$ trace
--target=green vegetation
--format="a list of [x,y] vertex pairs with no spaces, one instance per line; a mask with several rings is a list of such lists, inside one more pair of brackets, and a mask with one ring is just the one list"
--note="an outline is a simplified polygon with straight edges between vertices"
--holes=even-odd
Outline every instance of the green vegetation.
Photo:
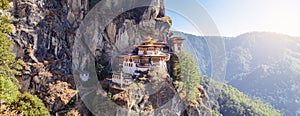
[[[298,111],[300,106],[300,102],[296,102],[300,100],[300,92],[299,90],[300,86],[299,69],[300,64],[299,43],[299,37],[293,37],[272,33],[249,33],[236,37],[238,38],[229,39],[227,43],[233,43],[227,47],[227,53],[231,54],[228,60],[228,67],[226,79],[230,80],[230,85],[237,88],[251,97],[253,97],[269,103],[275,108],[281,111],[285,115],[290,116],[294,116],[299,115]],[[242,68],[249,65],[249,68]],[[238,52],[237,49],[241,49]]]
[[[15,59],[15,55],[12,51],[13,47],[13,41],[7,40],[7,33],[9,33],[11,32],[10,21],[8,17],[4,16],[0,16],[0,100],[4,100],[8,102],[9,102],[16,98],[17,97],[18,89],[19,88],[17,79],[13,76],[19,73],[18,72],[16,69],[18,69],[21,67]],[[1,0],[0,2],[0,6],[1,6],[0,10],[4,10],[9,8],[7,0]]]
[[5,10],[9,9],[9,1],[7,0],[0,0],[0,10]]
[[31,116],[38,115],[44,116],[49,115],[49,113],[45,107],[42,101],[36,96],[32,95],[29,93],[26,93],[22,94],[18,94],[18,98],[13,101],[10,105],[10,108],[20,112],[27,116]]
[[[18,71],[21,67],[20,62],[21,64],[21,60],[15,60],[15,55],[12,51],[14,42],[10,40],[7,39],[7,34],[11,33],[10,19],[6,16],[0,16],[0,106],[4,105],[2,103],[6,102],[5,106],[3,106],[8,108],[0,111],[0,115],[3,113],[4,116],[6,111],[3,110],[11,110],[11,112],[18,112],[19,114],[30,115],[49,115],[49,113],[45,107],[42,101],[35,96],[32,95],[28,93],[22,94],[18,91],[19,87],[20,87],[18,81],[15,77],[15,75],[20,74]],[[6,0],[0,0],[0,10],[6,10],[9,8],[8,1]]]
[[0,77],[0,100],[4,100],[5,101],[10,102],[17,98],[18,88],[18,87],[15,83],[10,80],[7,79],[7,77],[1,76]]
[[197,65],[195,60],[192,55],[185,53],[178,54],[179,60],[175,68],[177,74],[175,78],[175,84],[180,92],[183,93],[183,96],[186,97],[187,101],[191,103],[195,100],[198,93],[197,86],[200,84],[206,88],[209,96],[212,109],[212,113],[214,116],[223,115],[246,115],[277,116],[281,116],[280,112],[276,110],[273,110],[270,106],[265,104],[260,101],[251,99],[246,95],[242,93],[236,89],[228,85],[219,83],[207,77],[203,77],[199,76]]
[[214,115],[216,115],[216,111],[220,112],[223,115],[241,115],[252,116],[256,115],[265,116],[281,116],[280,112],[271,108],[271,106],[265,104],[258,100],[253,100],[251,99],[246,95],[234,88],[228,85],[219,83],[207,77],[203,77],[203,80],[201,81],[201,85],[204,85],[205,88],[208,88],[208,93],[211,99],[211,106],[212,104],[215,109],[213,109]]
[[175,68],[176,72],[178,73],[175,79],[175,83],[180,91],[182,92],[184,97],[188,100],[187,101],[191,103],[191,102],[195,101],[197,96],[199,92],[197,88],[198,85],[199,87],[200,79],[202,77],[200,77],[197,66],[196,62],[192,55],[185,53],[184,54],[183,52],[178,55],[179,56],[179,60],[178,63]]
[[[300,115],[300,77],[300,38],[275,33],[263,32],[253,32],[234,37],[221,37],[224,39],[227,65],[225,78],[227,83],[247,95],[251,98],[255,98],[267,103],[271,104],[273,108],[280,110],[283,115],[292,116]],[[194,36],[189,34],[179,33],[178,34],[186,38],[184,48],[188,52],[193,54],[197,61],[201,74],[206,75],[209,77],[216,72],[211,71],[214,62],[211,58],[212,56],[209,51],[208,43],[205,40],[221,38],[219,37],[210,37]]]

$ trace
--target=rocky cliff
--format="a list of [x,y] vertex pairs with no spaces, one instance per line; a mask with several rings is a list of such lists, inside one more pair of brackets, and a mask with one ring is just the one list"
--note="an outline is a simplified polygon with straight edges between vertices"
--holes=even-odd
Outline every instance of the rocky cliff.
[[[101,95],[108,95],[105,91],[101,91],[103,87],[97,85],[99,80],[106,78],[108,72],[114,69],[112,61],[115,56],[129,51],[133,45],[139,44],[149,36],[165,41],[169,41],[171,34],[170,28],[172,23],[170,18],[165,15],[164,0],[141,0],[113,1],[103,0],[91,10],[92,2],[94,5],[95,0],[14,0],[10,2],[12,7],[10,11],[14,28],[11,37],[16,42],[15,49],[18,58],[25,60],[23,74],[19,79],[22,86],[22,91],[27,91],[40,97],[45,103],[49,111],[53,114],[59,114],[67,112],[73,108],[83,115],[88,113],[86,107],[94,114],[111,115],[111,110],[104,110],[107,112],[96,112],[96,108],[112,108],[116,105],[110,105],[103,103],[96,103],[107,97],[94,97]],[[162,82],[167,82],[163,87],[159,88],[157,92],[148,96],[144,95],[145,90],[134,87],[117,94],[111,96],[116,102],[118,106],[128,106],[121,109],[116,109],[115,114],[124,115],[181,115],[185,114],[196,115],[206,115],[210,113],[210,110],[206,108],[205,102],[208,98],[204,96],[205,92],[201,88],[202,94],[198,96],[198,102],[193,106],[186,110],[182,105],[179,96],[176,96],[176,89],[172,85],[171,78],[167,78]],[[85,69],[91,64],[96,65],[94,77],[99,77],[88,81],[93,81],[97,86],[86,85],[76,81],[76,77],[81,73],[77,69]],[[94,11],[112,12],[112,15],[103,15]],[[122,4],[125,9],[115,9]],[[126,9],[136,5],[141,7],[131,9]],[[147,105],[149,101],[157,104]],[[107,20],[108,16],[116,15]],[[86,99],[93,100],[86,103]],[[91,58],[95,58],[92,60],[84,61]],[[142,110],[147,112],[141,113]]]
[[22,91],[27,91],[37,95],[42,99],[51,113],[56,113],[64,110],[68,110],[68,104],[71,99],[76,93],[76,88],[73,80],[71,68],[72,59],[71,50],[74,39],[76,29],[79,27],[81,21],[87,13],[89,1],[87,0],[13,0],[11,3],[11,8],[10,13],[12,18],[13,30],[11,37],[15,42],[15,49],[18,58],[22,58],[26,63],[24,65],[23,75],[19,79],[22,86]]

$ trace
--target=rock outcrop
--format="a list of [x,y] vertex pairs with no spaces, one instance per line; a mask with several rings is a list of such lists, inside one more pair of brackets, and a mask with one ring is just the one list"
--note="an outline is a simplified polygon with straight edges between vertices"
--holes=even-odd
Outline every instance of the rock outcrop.
[[[67,99],[64,92],[74,93],[76,87],[73,80],[71,68],[71,51],[75,34],[75,30],[80,26],[80,22],[88,11],[88,0],[13,0],[11,3],[11,8],[10,12],[13,26],[13,32],[10,37],[15,41],[15,50],[17,53],[17,58],[21,58],[25,61],[23,75],[19,79],[22,86],[22,91],[27,91],[37,95],[42,99],[48,108],[49,111],[54,113],[65,109],[59,106],[66,106],[69,101],[75,94],[70,94]],[[59,93],[52,88],[58,88],[62,89],[59,84],[50,84],[52,83],[67,83],[69,84],[63,92]],[[56,93],[52,97],[48,96],[51,93]]]
[[[125,53],[131,50],[133,45],[139,44],[145,40],[147,36],[164,41],[168,41],[171,35],[170,29],[172,22],[170,18],[165,15],[164,0],[132,0],[122,1],[102,0],[103,4],[94,6],[94,9],[88,9],[92,0],[13,0],[11,9],[12,23],[14,27],[11,37],[16,43],[15,48],[18,58],[22,58],[25,62],[23,65],[24,69],[23,74],[19,79],[22,86],[22,91],[27,91],[37,95],[42,99],[51,113],[54,114],[76,108],[76,110],[85,111],[79,108],[85,108],[85,106],[77,106],[84,104],[79,99],[75,99],[76,89],[79,91],[79,95],[83,100],[92,101],[84,105],[94,113],[105,115],[112,115],[109,109],[114,109],[116,115],[183,115],[185,111],[188,115],[206,115],[210,112],[203,96],[204,94],[199,95],[199,101],[193,106],[186,110],[184,106],[184,101],[181,101],[174,86],[170,77],[157,82],[166,82],[165,85],[157,89],[156,93],[145,95],[142,93],[148,91],[141,88],[133,88],[111,96],[116,102],[118,106],[127,106],[122,109],[113,108],[116,104],[109,102],[98,103],[101,101],[110,101],[105,97],[110,95],[102,90],[100,86],[95,86],[78,82],[72,72],[79,75],[86,72],[76,72],[76,69],[84,69],[88,63],[93,65],[98,64],[95,71],[100,72],[114,70],[112,61],[117,55]],[[107,20],[104,16],[99,16],[90,12],[101,9],[107,12],[119,12],[119,14],[111,19]],[[139,4],[147,4],[147,6],[140,7],[132,9],[126,9],[120,12],[121,9],[115,9],[117,5],[139,6]],[[97,78],[91,81],[96,84],[99,84]],[[93,112],[99,107],[102,112]],[[79,66],[72,70],[72,65]],[[108,25],[100,25],[105,21]],[[78,51],[83,51],[86,53],[78,53]],[[80,44],[80,42],[85,43],[85,46]],[[106,10],[100,5],[105,6]],[[82,76],[89,77],[86,74]],[[101,79],[106,77],[97,77]],[[103,96],[98,98],[94,96]],[[123,8],[131,8],[125,6]],[[102,72],[99,76],[103,76]],[[73,103],[74,98],[76,103]],[[87,46],[91,48],[86,49]],[[92,58],[96,59],[90,60]]]

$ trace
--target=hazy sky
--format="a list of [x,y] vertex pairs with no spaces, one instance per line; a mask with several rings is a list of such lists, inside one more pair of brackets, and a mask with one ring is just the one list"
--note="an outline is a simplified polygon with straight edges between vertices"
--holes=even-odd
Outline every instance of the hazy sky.
[[[248,32],[257,31],[261,31],[274,32],[286,34],[293,36],[300,36],[300,0],[197,0],[200,6],[198,7],[203,7],[212,19],[216,25],[221,35],[226,36],[236,36]],[[174,11],[167,10],[167,15],[171,17],[173,21],[173,29],[199,35],[203,35],[204,34],[196,30],[194,25],[187,20],[187,18],[182,16],[181,14]],[[178,5],[184,5],[190,0],[169,0],[170,2],[174,2]],[[197,16],[198,11],[196,11],[192,13]],[[168,10],[168,2],[166,2],[166,7]],[[187,5],[186,8],[190,8]]]

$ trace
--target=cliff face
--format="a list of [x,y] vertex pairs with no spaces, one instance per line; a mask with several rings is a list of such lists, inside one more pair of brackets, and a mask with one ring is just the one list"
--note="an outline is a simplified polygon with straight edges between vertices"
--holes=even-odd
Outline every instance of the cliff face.
[[71,50],[73,43],[76,29],[79,27],[80,22],[84,17],[88,10],[88,0],[15,0],[11,2],[12,6],[11,11],[12,23],[14,27],[11,37],[15,42],[15,48],[18,58],[22,58],[26,63],[24,66],[23,75],[19,79],[22,86],[22,91],[27,91],[37,95],[42,99],[50,111],[53,113],[63,110],[71,99],[76,93],[71,70]]
[[[88,8],[88,0],[26,0],[15,0],[13,3],[13,7],[11,11],[13,18],[14,18],[12,23],[16,27],[12,35],[13,39],[16,41],[16,45],[24,50],[31,44],[34,51],[34,55],[38,61],[42,61],[52,59],[58,60],[61,59],[71,59],[71,51],[70,51],[74,39],[75,31],[79,26],[80,22],[84,17],[87,12]],[[67,69],[68,65],[61,68],[63,69]],[[63,61],[67,64],[71,61]],[[71,71],[66,70],[66,74]],[[25,57],[20,54],[19,57]]]
[[[88,9],[92,0],[14,0],[12,6],[11,13],[13,20],[14,29],[11,38],[16,42],[15,49],[18,58],[22,58],[25,62],[24,67],[23,74],[19,79],[22,86],[22,91],[28,91],[39,96],[45,103],[49,111],[53,114],[67,111],[75,108],[84,114],[84,106],[81,100],[74,97],[79,89],[79,96],[83,99],[87,99],[92,100],[87,106],[93,113],[110,114],[110,110],[106,110],[107,112],[96,112],[95,108],[101,108],[106,104],[94,104],[101,99],[94,96],[101,95],[106,95],[106,91],[101,91],[101,87],[96,78],[89,80],[96,84],[96,86],[88,85],[73,80],[80,79],[78,70],[83,70],[92,65],[101,66],[96,68],[94,77],[98,74],[99,78],[104,78],[103,70],[108,72],[114,69],[114,64],[110,62],[118,55],[130,51],[133,45],[139,44],[149,36],[168,42],[171,34],[170,29],[172,22],[165,14],[164,4],[163,0],[144,0],[138,1],[134,0],[122,1],[114,1],[102,0],[103,4],[98,4],[92,9]],[[116,114],[125,114],[129,115],[138,114],[142,115],[144,114],[139,112],[143,110],[148,111],[143,115],[151,114],[149,115],[165,114],[180,115],[184,112],[191,115],[206,115],[210,112],[205,101],[205,92],[198,97],[198,103],[187,110],[178,104],[183,104],[172,85],[170,78],[166,78],[167,85],[159,89],[157,93],[147,96],[143,94],[143,88],[133,88],[113,96],[121,105],[127,105],[126,110],[122,109],[116,111]],[[109,20],[105,17],[94,12],[102,8],[106,12],[114,12],[115,7],[126,4],[133,6],[143,4],[151,4],[151,7],[147,6],[126,10]],[[147,101],[156,102],[152,106],[147,107]],[[96,58],[92,60],[84,61],[92,57]],[[104,25],[100,22],[109,22]],[[133,112],[127,111],[133,109]],[[125,6],[123,8],[131,8]],[[76,73],[73,76],[72,72]],[[127,98],[132,98],[126,101]],[[84,100],[83,102],[88,103]]]

